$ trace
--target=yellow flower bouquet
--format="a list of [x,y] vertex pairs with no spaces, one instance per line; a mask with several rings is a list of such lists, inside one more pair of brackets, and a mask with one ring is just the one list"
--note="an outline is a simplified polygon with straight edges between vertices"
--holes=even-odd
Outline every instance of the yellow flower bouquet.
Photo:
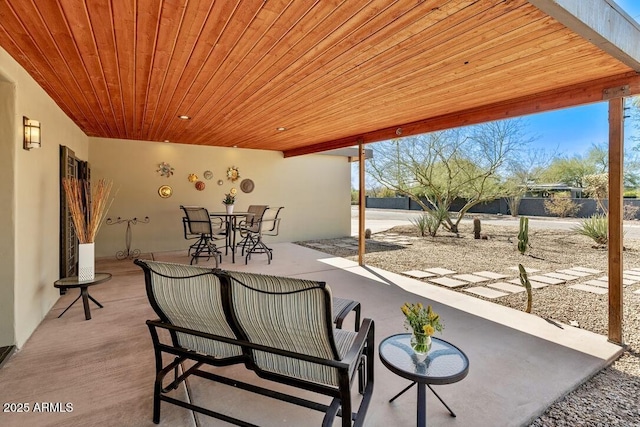
[[426,308],[420,303],[414,304],[406,303],[400,308],[405,316],[405,327],[407,330],[411,329],[413,333],[411,341],[411,344],[415,352],[422,354],[427,353],[431,346],[431,337],[436,331],[440,332],[444,329],[444,325],[439,315],[433,311],[432,307],[429,304]]

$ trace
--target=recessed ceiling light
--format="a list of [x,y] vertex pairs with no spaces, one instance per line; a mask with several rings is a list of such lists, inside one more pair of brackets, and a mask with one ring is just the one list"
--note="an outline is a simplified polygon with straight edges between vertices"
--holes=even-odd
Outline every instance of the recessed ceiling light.
[[284,131],[287,129],[284,127],[279,127],[275,129],[278,131]]
[[191,118],[190,116],[186,115],[179,115],[178,118],[182,120],[190,120]]
[[162,142],[168,143],[171,141],[167,139],[166,139]]

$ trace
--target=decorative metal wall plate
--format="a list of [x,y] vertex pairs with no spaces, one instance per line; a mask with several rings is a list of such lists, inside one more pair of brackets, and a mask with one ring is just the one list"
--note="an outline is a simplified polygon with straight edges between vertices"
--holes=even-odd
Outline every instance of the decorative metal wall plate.
[[158,193],[161,198],[169,198],[172,194],[172,189],[171,187],[167,185],[164,185],[160,187],[159,186]]
[[170,177],[174,172],[174,168],[170,166],[171,165],[165,162],[158,163],[158,167],[157,172],[162,176]]
[[204,190],[205,188],[205,183],[201,181],[197,181],[195,184],[195,188],[200,191]]
[[198,179],[197,175],[192,173],[188,175],[188,181],[192,183],[197,181]]
[[213,178],[213,174],[212,171],[208,170],[206,171],[205,171],[203,175],[205,179],[209,180]]
[[253,181],[250,179],[244,179],[240,184],[240,189],[245,193],[249,193],[253,191],[255,186]]

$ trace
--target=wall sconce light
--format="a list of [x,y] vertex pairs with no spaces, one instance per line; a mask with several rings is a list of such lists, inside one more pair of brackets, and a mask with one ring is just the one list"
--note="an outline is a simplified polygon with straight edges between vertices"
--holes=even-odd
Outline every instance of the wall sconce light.
[[30,150],[34,148],[41,148],[41,135],[40,122],[35,120],[31,120],[28,118],[23,116],[24,139],[24,143],[23,148],[26,150]]

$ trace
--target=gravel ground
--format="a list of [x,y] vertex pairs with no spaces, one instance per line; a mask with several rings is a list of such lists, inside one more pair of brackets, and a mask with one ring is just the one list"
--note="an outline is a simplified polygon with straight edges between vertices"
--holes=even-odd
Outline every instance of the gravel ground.
[[[383,233],[374,234],[366,244],[365,264],[399,273],[410,270],[443,267],[462,273],[486,270],[516,276],[511,268],[521,263],[527,268],[537,268],[543,273],[579,266],[607,271],[607,249],[595,247],[593,241],[570,231],[544,230],[529,233],[529,251],[523,256],[517,250],[517,228],[482,225],[482,233],[488,236],[488,240],[474,240],[471,225],[462,224],[458,237],[442,231],[435,237],[420,237],[414,226],[400,226]],[[640,426],[640,294],[634,292],[640,289],[640,282],[625,287],[623,296],[624,314],[624,341],[629,346],[619,359],[547,409],[531,426]],[[534,290],[532,313],[545,318],[572,325],[607,336],[608,297],[575,290],[561,284]],[[320,249],[312,245],[343,243],[345,239],[302,242],[298,244],[357,261],[357,252],[353,249],[332,246]],[[640,268],[640,240],[627,240],[623,257],[624,269]],[[496,303],[523,310],[527,299],[520,293],[491,300]],[[411,245],[391,245],[383,241],[391,234],[408,237]],[[590,276],[571,283],[594,279]],[[461,293],[465,288],[457,288]]]

